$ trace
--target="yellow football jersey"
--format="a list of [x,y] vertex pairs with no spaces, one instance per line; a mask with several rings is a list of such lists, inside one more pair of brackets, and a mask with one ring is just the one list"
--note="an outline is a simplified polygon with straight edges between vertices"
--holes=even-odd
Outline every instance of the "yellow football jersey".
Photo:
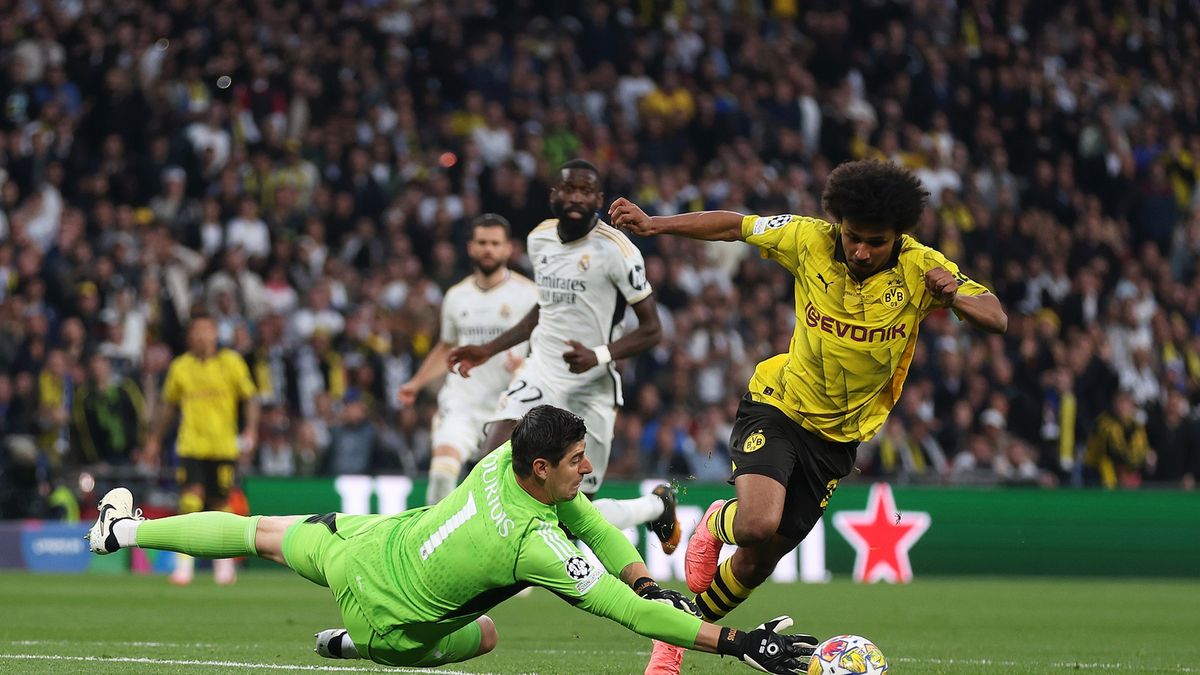
[[959,293],[974,297],[989,290],[964,276],[944,255],[907,235],[900,237],[890,265],[861,283],[849,275],[838,226],[819,219],[792,215],[761,217],[750,215],[742,220],[743,239],[759,248],[761,254],[785,267],[795,278],[796,325],[788,352],[759,362],[748,386],[753,400],[773,405],[810,431],[835,442],[866,441],[876,433],[899,398],[913,355],[920,321],[936,307],[923,282],[926,271],[942,267],[959,279]]
[[177,443],[177,454],[182,457],[210,460],[236,460],[239,454],[237,444],[239,403],[257,393],[245,360],[233,350],[222,349],[212,358],[201,360],[188,352],[172,360],[163,390],[164,401],[180,407],[181,417]]

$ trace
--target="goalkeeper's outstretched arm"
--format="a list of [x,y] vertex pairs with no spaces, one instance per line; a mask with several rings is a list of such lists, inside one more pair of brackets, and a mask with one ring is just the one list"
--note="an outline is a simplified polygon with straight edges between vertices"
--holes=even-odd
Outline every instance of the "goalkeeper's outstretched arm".
[[[789,626],[791,621],[769,622],[751,632],[722,627],[702,621],[694,604],[675,591],[661,588],[650,578],[640,558],[627,564],[621,571],[626,583],[592,566],[575,545],[568,541],[560,528],[548,522],[542,522],[531,527],[524,537],[515,570],[515,579],[545,587],[576,607],[618,623],[643,636],[695,650],[734,656],[759,669],[774,673],[801,673],[802,660],[812,653],[816,640],[805,635],[780,635],[775,630]],[[628,578],[639,577],[629,584]]]

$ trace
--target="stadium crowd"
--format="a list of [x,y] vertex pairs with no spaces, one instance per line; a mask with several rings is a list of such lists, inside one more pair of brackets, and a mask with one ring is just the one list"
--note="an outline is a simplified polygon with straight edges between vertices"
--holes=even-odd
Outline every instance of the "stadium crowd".
[[[470,270],[464,251],[470,219],[490,210],[511,220],[517,242],[548,214],[548,179],[558,163],[580,155],[603,169],[607,199],[625,195],[656,215],[716,207],[752,213],[820,214],[820,189],[833,166],[854,158],[880,158],[911,167],[931,191],[930,207],[916,233],[998,294],[1012,317],[1007,335],[986,337],[944,312],[924,324],[902,399],[882,433],[859,449],[861,473],[913,482],[1070,484],[1133,487],[1146,482],[1192,487],[1200,465],[1196,409],[1200,398],[1200,14],[1188,3],[1095,0],[1055,3],[934,0],[797,3],[793,0],[334,2],[122,0],[114,3],[15,2],[0,17],[0,284],[0,514],[23,514],[75,467],[134,467],[171,357],[183,351],[187,318],[200,310],[216,317],[221,344],[244,354],[265,403],[259,447],[245,456],[246,469],[273,476],[397,471],[419,476],[427,466],[433,395],[402,408],[394,393],[436,341],[441,294]],[[756,360],[786,350],[794,322],[790,277],[743,246],[663,238],[640,241],[666,333],[658,348],[622,366],[628,405],[619,418],[610,476],[668,475],[718,481],[728,476],[728,427]]]

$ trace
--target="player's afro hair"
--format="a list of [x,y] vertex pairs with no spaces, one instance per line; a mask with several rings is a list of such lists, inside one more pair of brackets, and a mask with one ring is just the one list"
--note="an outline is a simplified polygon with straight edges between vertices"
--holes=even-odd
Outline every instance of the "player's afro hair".
[[517,476],[526,477],[531,474],[534,460],[544,458],[556,467],[573,444],[583,439],[586,432],[586,425],[580,417],[566,410],[550,405],[539,405],[528,411],[515,427],[511,437],[513,469]]
[[909,232],[916,226],[930,196],[919,179],[910,171],[894,164],[871,160],[862,160],[842,164],[833,170],[828,178],[822,197],[824,211],[839,222],[847,221],[857,226],[875,229],[894,228],[897,233]]

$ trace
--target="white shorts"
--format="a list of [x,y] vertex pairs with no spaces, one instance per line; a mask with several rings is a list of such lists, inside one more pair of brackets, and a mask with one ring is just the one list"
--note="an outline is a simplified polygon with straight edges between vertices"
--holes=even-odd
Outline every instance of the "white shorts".
[[496,414],[491,417],[491,421],[506,420],[518,420],[534,407],[547,404],[562,408],[579,415],[587,426],[585,451],[594,471],[583,479],[581,490],[587,494],[594,494],[602,484],[609,460],[617,409],[622,401],[619,377],[611,365],[604,366],[609,372],[605,375],[582,382],[569,382],[561,376],[548,376],[531,361],[526,362],[515,374],[510,386],[501,396]]
[[486,424],[493,416],[487,408],[481,407],[476,409],[462,410],[441,410],[433,417],[431,438],[433,447],[449,446],[455,449],[463,463],[479,459],[482,454],[482,447],[485,437],[484,429]]

